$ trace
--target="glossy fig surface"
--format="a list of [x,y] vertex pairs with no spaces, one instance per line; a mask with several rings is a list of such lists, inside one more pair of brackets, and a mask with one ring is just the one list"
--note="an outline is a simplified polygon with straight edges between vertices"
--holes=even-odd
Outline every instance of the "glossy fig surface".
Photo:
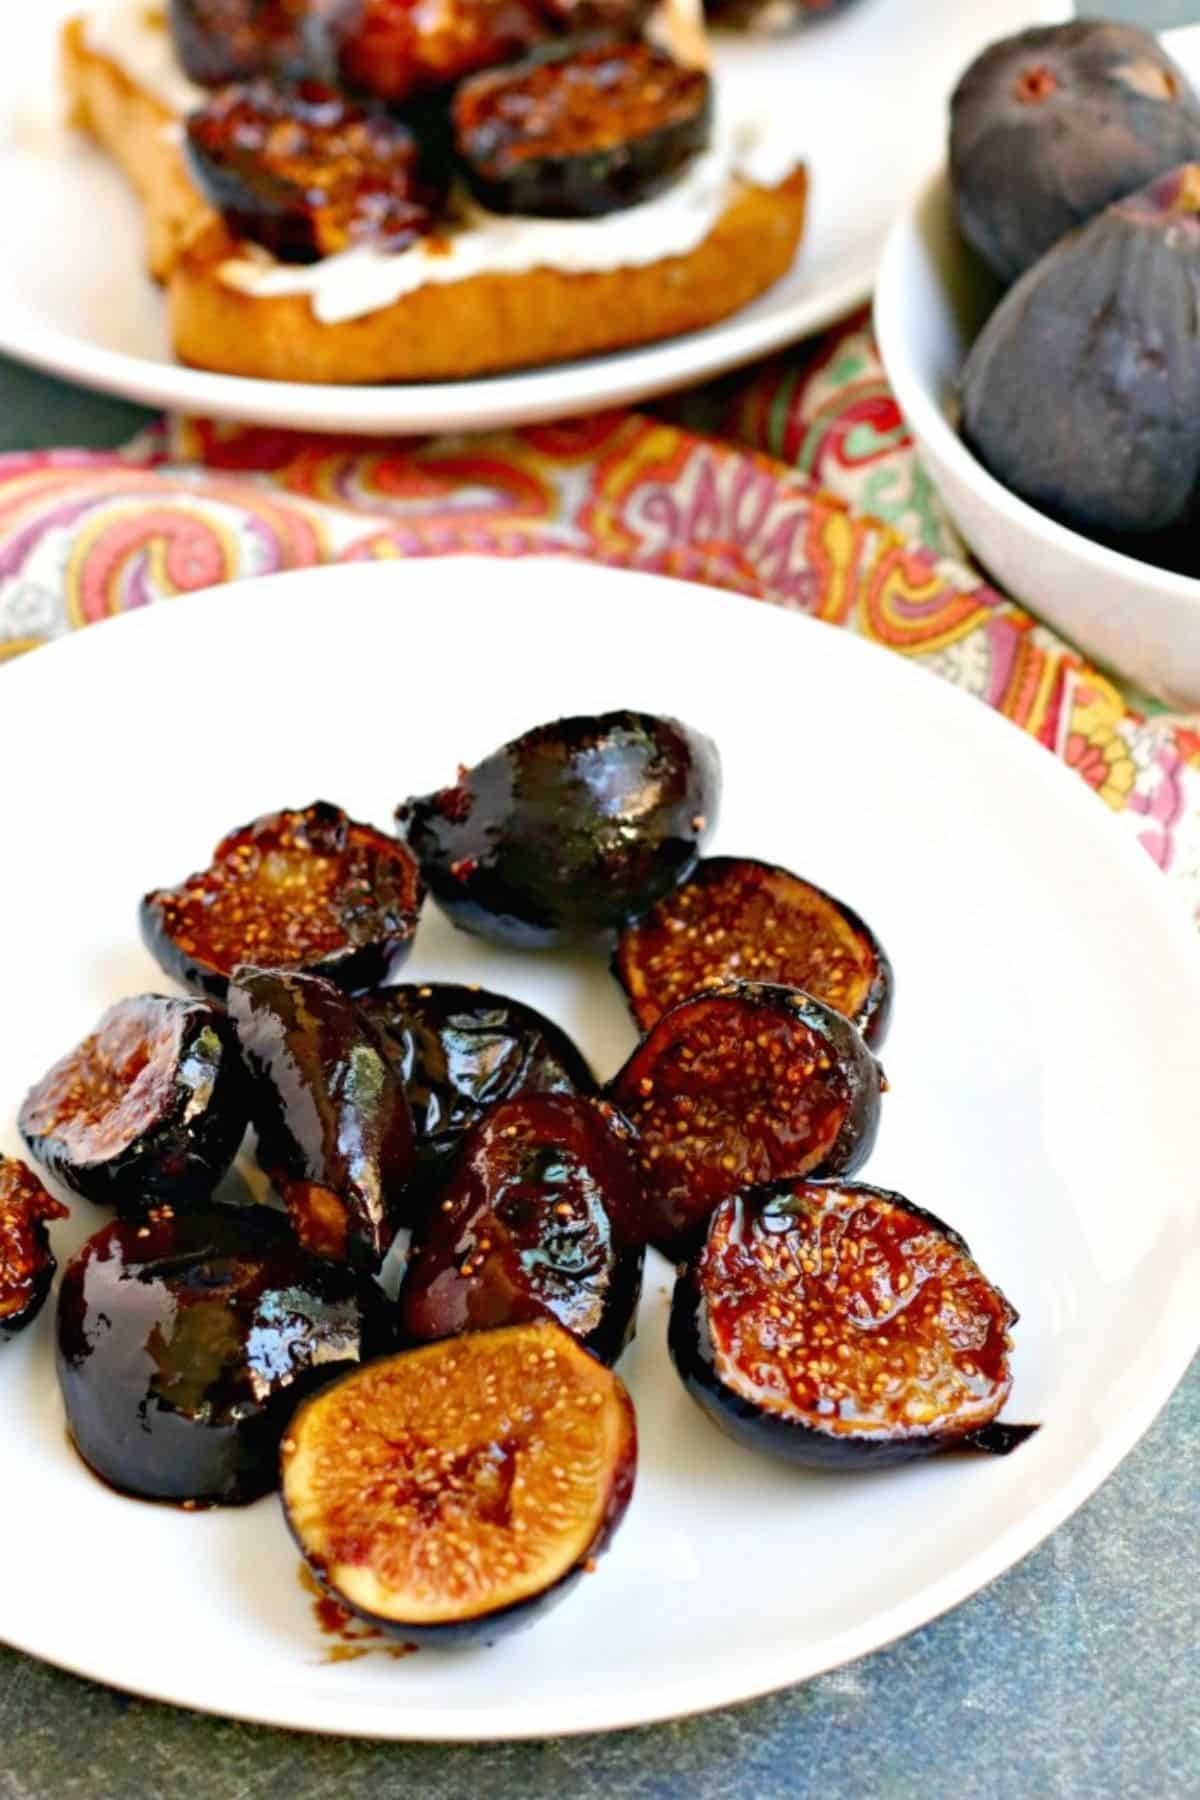
[[257,1131],[259,1161],[283,1199],[300,1243],[315,1256],[378,1269],[407,1215],[408,1190],[415,1166],[415,1136],[403,1085],[391,1067],[377,1033],[346,995],[323,978],[283,971],[240,969],[229,990],[229,1010],[250,1080],[250,1112]]
[[234,237],[260,245],[282,262],[307,264],[357,247],[387,253],[401,251],[432,230],[445,196],[430,178],[428,163],[408,126],[381,111],[365,109],[334,88],[311,81],[285,87],[266,80],[223,88],[186,120],[188,159],[199,187],[225,218]]
[[1200,102],[1183,72],[1153,34],[1132,25],[1097,19],[1083,19],[1026,30],[990,45],[962,76],[951,103],[950,168],[957,217],[963,234],[1005,283],[1015,280],[1068,233],[1123,196],[1181,164],[1200,160]]
[[877,938],[860,916],[842,902],[785,869],[748,858],[718,857],[701,860],[691,877],[620,934],[614,966],[639,1027],[646,1032],[670,1006],[726,979],[747,979],[800,988],[852,1019],[872,1046],[882,1044],[890,1018],[894,984],[891,965]]
[[644,1237],[675,1261],[689,1255],[702,1238],[710,1215],[723,1199],[749,1185],[812,1173],[847,1174],[862,1166],[873,1147],[878,1128],[882,1077],[878,1065],[853,1023],[808,994],[778,986],[734,980],[677,1005],[664,1014],[610,1084],[609,1094],[639,1135]]
[[301,970],[325,976],[352,994],[381,984],[400,967],[411,946],[423,893],[418,867],[405,846],[324,801],[305,808],[268,814],[228,834],[216,847],[211,865],[176,888],[151,892],[141,903],[141,929],[146,945],[169,975],[197,991],[223,1000],[232,970],[242,964]]
[[213,1208],[178,1214],[161,1207],[141,1222],[113,1222],[90,1239],[65,1270],[58,1303],[57,1368],[71,1434],[84,1460],[109,1485],[125,1493],[162,1501],[237,1504],[253,1500],[277,1485],[279,1440],[298,1400],[315,1386],[388,1345],[387,1305],[374,1282],[305,1256],[282,1217],[263,1209]]
[[585,1059],[566,1032],[534,1008],[514,998],[478,988],[446,983],[401,984],[362,995],[357,1003],[380,1035],[392,1066],[404,1084],[414,1122],[422,1174],[431,1181],[443,1174],[466,1134],[491,1107],[522,1094],[539,1092],[569,1094],[595,1092],[596,1081]]
[[563,1094],[531,1094],[495,1105],[465,1139],[447,1182],[413,1241],[409,1267],[399,1297],[402,1333],[412,1339],[440,1338],[552,1316],[604,1362],[614,1362],[633,1334],[645,1253],[639,1240],[640,1201],[635,1142],[627,1125],[606,1102]]
[[278,76],[303,72],[312,59],[316,9],[309,0],[168,0],[167,19],[176,56],[187,78],[201,86],[214,87],[267,75]]
[[206,1200],[229,1168],[247,1127],[247,1094],[235,1040],[228,1021],[205,1002],[144,994],[115,1004],[103,1015],[94,1032],[58,1061],[27,1095],[19,1112],[19,1128],[34,1157],[55,1177],[87,1199],[133,1213],[164,1200],[183,1207]]
[[961,380],[962,430],[968,445],[997,479],[1036,507],[1082,532],[1135,539],[1174,527],[1192,512],[1200,469],[1200,163],[1179,170],[1118,202],[1051,251],[1004,297],[968,355]]
[[397,810],[398,823],[438,903],[458,926],[497,943],[527,948],[599,940],[645,910],[691,872],[716,816],[720,792],[719,758],[713,743],[676,721],[630,710],[575,717],[534,728],[460,775],[454,786],[406,802]]
[[496,213],[572,218],[599,216],[637,204],[660,192],[709,143],[712,113],[711,81],[706,71],[676,62],[667,52],[641,39],[614,40],[605,38],[537,50],[522,62],[483,71],[460,84],[453,102],[456,147],[465,177],[480,204]]
[[0,1344],[27,1328],[43,1308],[57,1265],[51,1250],[47,1223],[67,1216],[67,1209],[51,1196],[30,1169],[16,1159],[0,1156]]
[[477,70],[510,61],[547,34],[549,24],[535,0],[440,0],[433,6],[426,0],[334,0],[328,19],[340,81],[348,87],[392,104],[448,87]]
[[312,1572],[333,1598],[386,1633],[412,1642],[451,1647],[492,1641],[532,1622],[571,1591],[607,1545],[627,1509],[635,1480],[637,1447],[633,1406],[620,1380],[551,1320],[445,1340],[375,1362],[306,1403],[293,1420],[282,1449],[282,1496],[287,1521]]
[[944,1450],[988,1433],[1012,1389],[1009,1356],[1015,1311],[979,1268],[962,1238],[942,1221],[901,1196],[866,1184],[804,1181],[777,1184],[729,1196],[713,1215],[704,1247],[678,1278],[671,1311],[670,1353],[690,1394],[736,1441],[785,1461],[831,1468],[875,1468]]

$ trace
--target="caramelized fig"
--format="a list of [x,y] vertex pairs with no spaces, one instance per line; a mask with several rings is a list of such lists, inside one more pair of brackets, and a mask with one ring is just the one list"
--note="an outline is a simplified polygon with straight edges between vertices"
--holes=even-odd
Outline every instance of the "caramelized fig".
[[638,34],[654,12],[657,0],[541,0],[541,10],[557,27],[574,36],[604,32],[620,37],[632,37]]
[[384,983],[409,953],[423,894],[419,871],[409,851],[386,834],[351,820],[341,809],[319,801],[303,810],[272,813],[230,833],[217,845],[211,865],[175,889],[152,891],[141,903],[141,929],[148,948],[169,975],[200,992],[223,1000],[232,970],[242,964],[294,969],[325,976],[351,994]]
[[866,1468],[891,1464],[963,1444],[1004,1451],[1029,1434],[1030,1428],[992,1426],[1010,1391],[1010,1329],[1018,1315],[976,1265],[963,1239],[939,1219],[895,1193],[862,1184],[802,1181],[780,1183],[730,1196],[715,1210],[703,1250],[677,1280],[670,1321],[670,1353],[691,1395],[729,1435],[750,1447],[788,1461],[825,1467]]
[[548,1320],[444,1341],[378,1361],[332,1386],[299,1409],[282,1447],[282,1490],[286,1518],[309,1566],[322,1586],[348,1609],[391,1636],[440,1646],[490,1642],[532,1622],[571,1590],[605,1548],[627,1509],[636,1472],[636,1428],[631,1400],[620,1381],[555,1323]]
[[365,110],[336,90],[310,81],[287,89],[265,80],[250,85],[226,87],[186,120],[188,154],[198,184],[237,237],[258,243],[284,262],[309,263],[360,245],[394,253],[431,231],[444,196],[432,186],[418,142],[406,125],[380,112]]
[[432,7],[427,0],[335,0],[330,20],[340,78],[345,85],[392,104],[448,86],[471,72],[516,58],[548,32],[536,0],[441,0]]
[[414,1339],[434,1339],[552,1316],[605,1362],[614,1362],[633,1335],[644,1255],[638,1239],[640,1199],[636,1170],[636,1144],[627,1124],[603,1102],[561,1094],[532,1094],[496,1105],[466,1138],[439,1202],[415,1237],[399,1303],[404,1334]]
[[251,1082],[251,1115],[258,1134],[258,1159],[285,1203],[300,1243],[315,1256],[379,1268],[401,1224],[408,1223],[407,1198],[416,1158],[413,1125],[402,1083],[390,1066],[377,1033],[349,999],[329,981],[310,975],[248,968],[239,970],[229,990],[229,1009]]
[[706,71],[681,64],[645,40],[601,40],[580,45],[558,45],[535,52],[523,62],[482,72],[461,83],[453,102],[456,145],[465,176],[477,199],[492,212],[572,218],[598,216],[637,204],[659,192],[708,144],[712,117],[711,82]]
[[716,814],[721,785],[716,746],[676,721],[626,710],[596,716],[572,717],[531,730],[460,775],[456,785],[401,805],[396,818],[438,902],[457,926],[495,942],[521,948],[601,939],[644,911],[692,871]]
[[423,1180],[440,1179],[469,1129],[498,1103],[526,1093],[592,1093],[597,1084],[581,1052],[562,1029],[531,1007],[515,999],[478,988],[439,983],[390,987],[359,997],[358,1004],[380,1036],[392,1066],[402,1080],[412,1113]]
[[850,1174],[865,1162],[877,1135],[882,1075],[854,1024],[808,994],[778,985],[729,981],[666,1011],[609,1086],[612,1097],[639,1135],[644,1214],[642,1236],[676,1261],[688,1255],[702,1238],[709,1216],[723,1199],[749,1185],[810,1174]]
[[1120,201],[1047,253],[1003,299],[969,354],[962,376],[963,434],[970,448],[999,480],[1039,509],[1082,531],[1118,537],[1162,532],[1191,514],[1200,472],[1200,165],[1195,163]]
[[840,901],[783,868],[746,858],[719,857],[702,860],[691,877],[620,934],[614,966],[639,1027],[646,1032],[670,1006],[723,980],[745,978],[802,989],[853,1020],[870,1044],[882,1044],[890,1018],[893,992],[892,968],[878,940],[860,917]]
[[65,1270],[58,1305],[58,1374],[72,1437],[82,1457],[103,1480],[121,1492],[162,1501],[233,1504],[247,1503],[277,1485],[279,1441],[298,1400],[336,1373],[389,1347],[386,1300],[372,1281],[305,1257],[281,1216],[263,1209],[210,1208],[180,1215],[163,1206],[138,1223],[115,1221],[91,1238]]
[[87,1199],[133,1213],[164,1200],[184,1207],[207,1199],[229,1168],[248,1124],[245,1083],[229,1021],[202,1001],[144,995],[119,1002],[104,1014],[93,1033],[58,1061],[25,1097],[17,1122],[31,1152],[55,1177]]
[[188,78],[202,86],[215,87],[264,75],[280,76],[304,71],[311,58],[310,33],[317,19],[312,0],[168,0],[168,21],[176,56]]
[[951,102],[950,167],[957,217],[964,236],[1006,283],[1015,280],[1066,234],[1116,200],[1180,164],[1200,160],[1200,102],[1183,73],[1152,34],[1129,24],[1082,18],[1055,26],[1033,28],[996,42],[975,60],[960,81]]
[[67,1209],[47,1192],[30,1169],[17,1160],[0,1155],[0,1342],[6,1341],[30,1325],[43,1308],[57,1265],[50,1246],[46,1222],[67,1217]]

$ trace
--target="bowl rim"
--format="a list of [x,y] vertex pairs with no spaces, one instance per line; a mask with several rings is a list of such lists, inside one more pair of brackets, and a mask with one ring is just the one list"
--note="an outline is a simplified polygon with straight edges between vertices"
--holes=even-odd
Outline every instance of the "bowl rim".
[[1040,542],[1049,555],[1072,558],[1111,580],[1152,585],[1159,594],[1200,607],[1200,579],[1156,566],[1092,540],[1044,514],[1003,485],[966,446],[921,375],[913,355],[902,271],[909,249],[925,245],[920,221],[928,205],[949,187],[949,165],[944,162],[915,188],[889,229],[871,309],[875,335],[887,379],[919,452],[927,449],[992,512],[1002,517],[1012,529]]

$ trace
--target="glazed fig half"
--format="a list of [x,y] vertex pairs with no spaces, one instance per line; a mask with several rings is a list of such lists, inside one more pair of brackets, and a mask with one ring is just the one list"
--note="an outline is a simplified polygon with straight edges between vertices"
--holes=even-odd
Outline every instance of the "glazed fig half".
[[715,820],[720,791],[719,759],[714,744],[677,721],[640,712],[618,711],[568,718],[530,730],[460,775],[455,785],[405,803],[397,810],[398,828],[418,860],[434,897],[456,925],[496,943],[528,948],[601,940],[647,909],[691,872]]
[[971,350],[961,378],[962,432],[969,447],[1001,482],[1042,511],[1085,533],[1135,539],[1173,528],[1191,514],[1200,470],[1200,167],[1185,166],[1119,201],[1050,251],[1006,295]]
[[16,1159],[0,1156],[0,1344],[27,1328],[43,1308],[57,1265],[51,1249],[47,1223],[67,1217],[67,1209],[50,1195],[30,1169]]

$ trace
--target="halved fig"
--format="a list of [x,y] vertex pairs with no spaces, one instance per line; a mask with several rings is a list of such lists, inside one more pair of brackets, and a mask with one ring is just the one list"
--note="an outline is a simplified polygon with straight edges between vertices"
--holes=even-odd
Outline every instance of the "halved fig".
[[566,1595],[606,1547],[631,1498],[636,1470],[636,1428],[632,1402],[620,1381],[554,1322],[544,1321],[442,1341],[376,1362],[326,1390],[298,1411],[282,1447],[282,1496],[287,1521],[311,1570],[327,1593],[383,1632],[412,1642],[451,1646],[492,1641],[526,1625]]
[[176,56],[188,78],[202,86],[215,87],[264,75],[280,76],[302,70],[310,59],[309,34],[316,18],[312,0],[168,0],[168,22]]
[[303,809],[269,814],[227,835],[216,847],[211,865],[174,889],[151,891],[141,904],[141,931],[148,948],[169,975],[201,993],[223,1000],[233,969],[243,964],[300,970],[327,977],[351,994],[384,983],[398,968],[410,950],[423,895],[419,870],[407,847],[324,801]]
[[393,1068],[404,1083],[414,1122],[422,1176],[431,1181],[442,1176],[468,1130],[493,1106],[522,1094],[539,1092],[569,1094],[595,1092],[596,1081],[581,1052],[561,1028],[530,1006],[512,998],[475,987],[439,983],[399,985],[362,996],[357,1003],[381,1037]]
[[234,1036],[227,1020],[205,1002],[144,994],[118,1002],[103,1015],[94,1032],[58,1061],[27,1095],[19,1112],[18,1126],[33,1156],[58,1179],[88,1200],[133,1213],[164,1200],[184,1207],[207,1199],[231,1165],[247,1126],[247,1096]]
[[232,1504],[247,1503],[277,1485],[279,1441],[299,1398],[348,1367],[391,1346],[387,1302],[373,1281],[306,1257],[281,1216],[265,1209],[212,1207],[182,1214],[162,1206],[140,1223],[115,1221],[90,1239],[65,1270],[58,1303],[57,1368],[72,1438],[85,1461],[109,1485],[124,1493],[162,1501]]
[[414,1339],[434,1339],[552,1316],[605,1362],[615,1361],[633,1334],[642,1277],[643,1251],[638,1239],[640,1205],[635,1139],[614,1108],[596,1100],[561,1094],[531,1094],[496,1105],[466,1138],[439,1201],[415,1236],[399,1301],[403,1334]]
[[719,857],[702,860],[691,877],[620,934],[614,966],[640,1029],[648,1031],[667,1008],[725,979],[750,979],[802,989],[853,1020],[869,1043],[878,1047],[886,1033],[893,1003],[892,967],[877,938],[857,913],[829,894],[783,868],[747,858]]
[[993,1425],[1011,1390],[1009,1355],[1016,1312],[975,1263],[964,1240],[938,1218],[899,1195],[863,1183],[784,1182],[730,1196],[714,1212],[704,1248],[677,1280],[670,1321],[670,1353],[691,1395],[729,1435],[753,1448],[788,1461],[827,1467],[864,1468],[888,1465],[962,1444],[1003,1451],[1028,1436],[1030,1428]]
[[855,1025],[814,997],[782,986],[736,981],[723,984],[667,1010],[611,1083],[610,1095],[639,1135],[645,1239],[678,1261],[695,1249],[717,1204],[748,1185],[812,1173],[849,1174],[863,1165],[873,1146],[878,1129],[882,1075]]
[[50,1246],[46,1222],[67,1217],[67,1209],[49,1194],[31,1170],[16,1159],[0,1156],[0,1342],[6,1341],[30,1325],[43,1308],[57,1265]]
[[709,142],[712,114],[711,81],[706,71],[678,63],[665,51],[643,40],[601,40],[556,46],[534,52],[525,61],[472,76],[458,87],[453,104],[456,144],[465,177],[478,200],[492,212],[572,218],[599,216],[634,205],[662,190]]
[[547,34],[547,25],[535,0],[440,0],[433,6],[426,0],[335,0],[329,21],[340,79],[345,85],[392,104],[445,87],[474,72],[518,57]]
[[189,159],[198,184],[238,238],[252,240],[286,263],[310,263],[361,245],[388,252],[400,251],[431,230],[445,196],[433,184],[417,139],[405,124],[379,111],[365,109],[335,89],[310,81],[287,87],[265,80],[224,88],[186,121]]
[[457,926],[497,943],[529,948],[600,939],[647,909],[692,871],[715,817],[720,795],[720,767],[715,745],[675,720],[627,710],[596,716],[576,716],[533,729],[460,774],[455,786],[405,802],[396,818],[436,899]]
[[283,971],[240,969],[229,989],[228,1006],[250,1079],[250,1111],[258,1136],[258,1159],[285,1203],[300,1243],[314,1255],[337,1262],[350,1261],[378,1270],[401,1225],[408,1222],[407,1198],[415,1163],[415,1141],[411,1116],[402,1083],[392,1069],[376,1032],[346,995],[321,977]]

